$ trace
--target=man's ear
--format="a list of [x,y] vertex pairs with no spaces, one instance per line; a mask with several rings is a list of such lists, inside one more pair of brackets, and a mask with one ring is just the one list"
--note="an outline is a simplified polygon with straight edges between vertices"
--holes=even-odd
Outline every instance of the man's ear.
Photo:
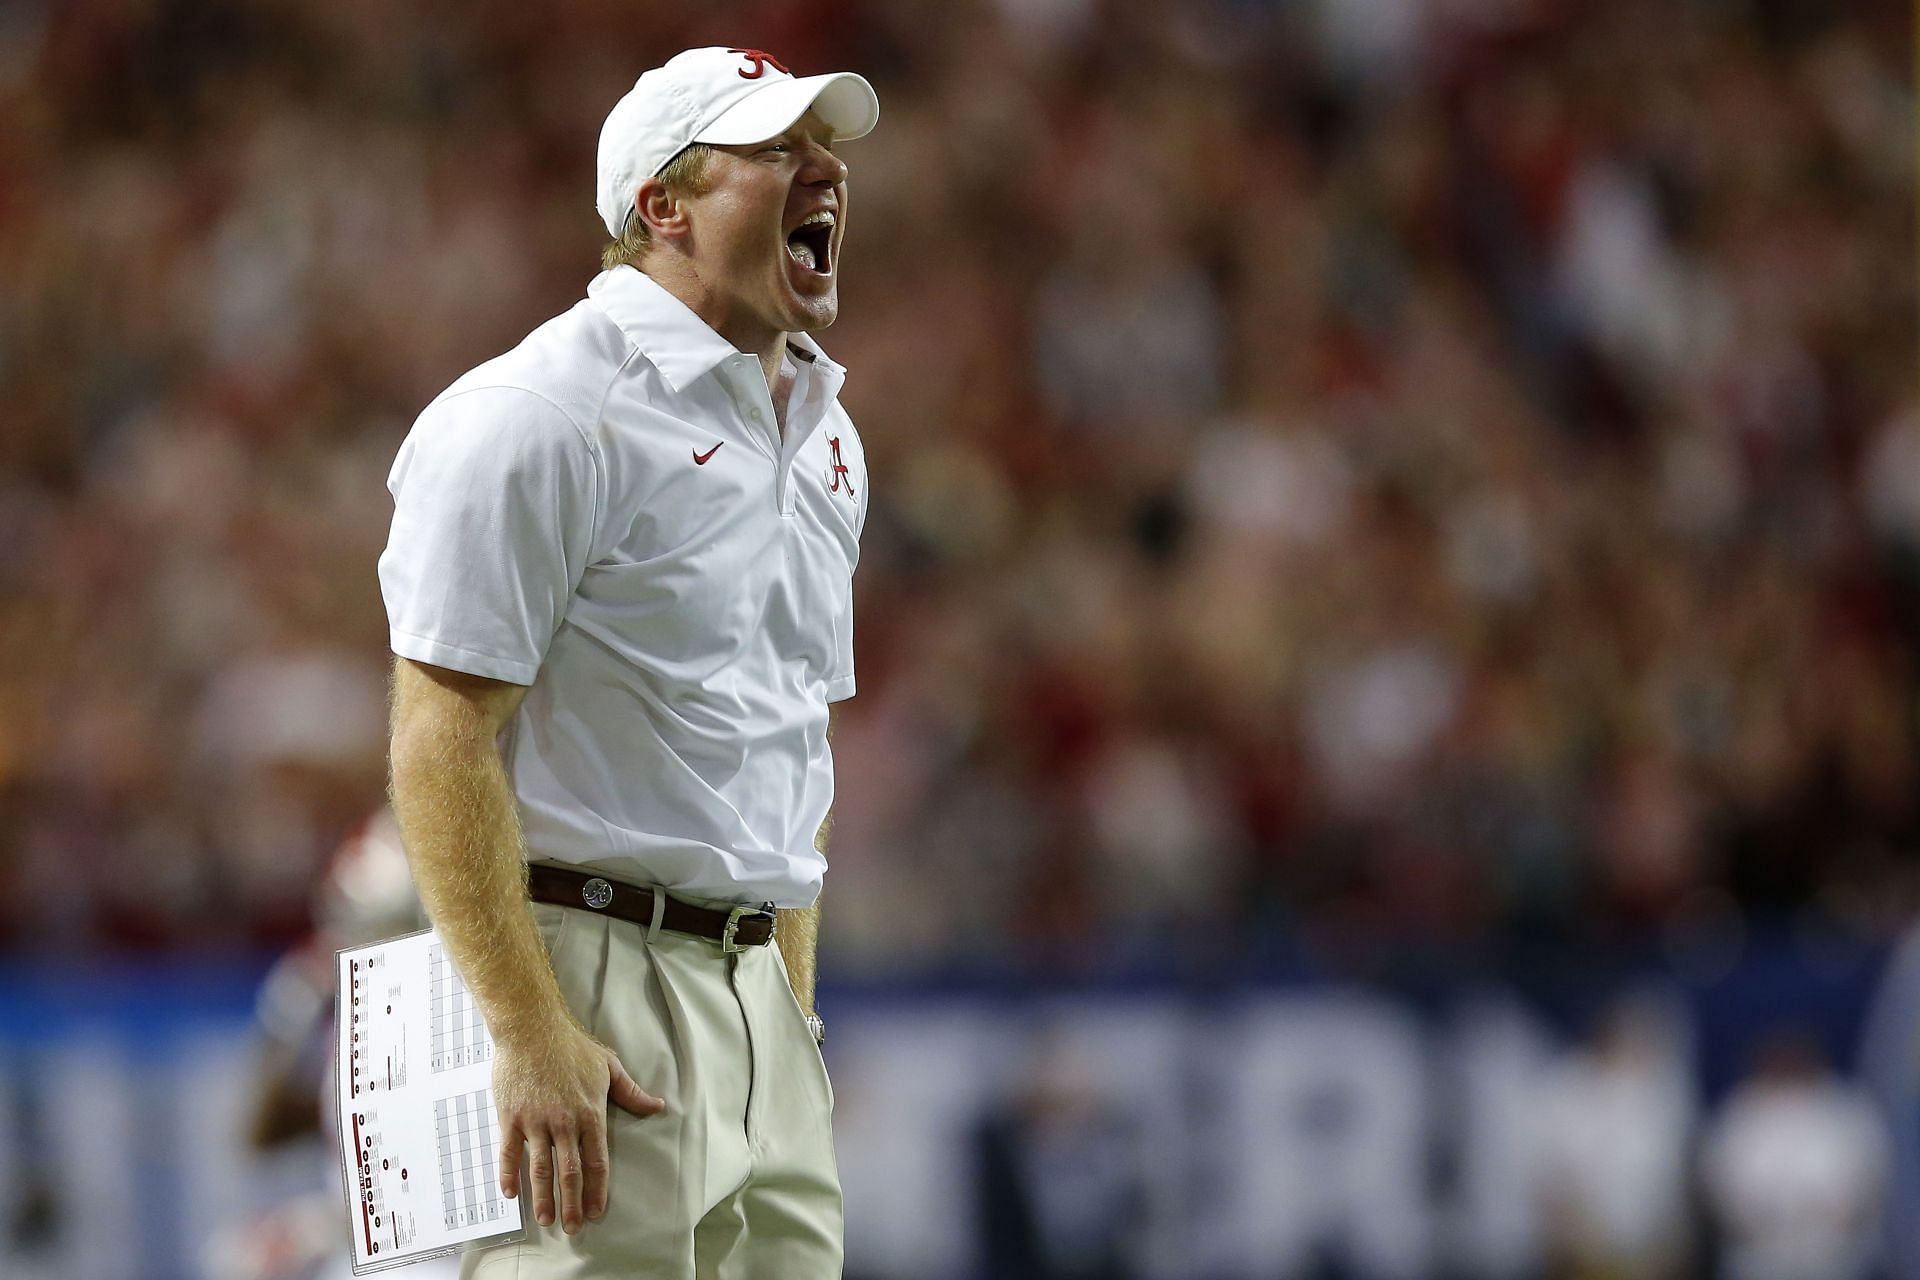
[[684,198],[656,179],[650,177],[640,185],[635,195],[636,215],[646,224],[652,237],[659,240],[672,240],[684,237],[687,231],[686,208]]

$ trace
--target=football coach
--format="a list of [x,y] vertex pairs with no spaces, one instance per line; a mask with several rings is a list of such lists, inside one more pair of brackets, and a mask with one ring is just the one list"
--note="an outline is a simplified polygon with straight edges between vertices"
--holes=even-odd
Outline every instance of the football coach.
[[845,373],[812,338],[834,321],[847,207],[847,168],[835,149],[875,127],[879,103],[866,79],[847,73],[797,77],[765,51],[704,47],[647,71],[610,112],[599,139],[597,209],[611,240],[584,300],[451,384],[417,418],[389,475],[396,511],[379,570],[395,662],[390,750],[392,796],[421,898],[494,1036],[500,1186],[532,1209],[525,1241],[469,1249],[463,1276],[822,1280],[842,1274],[842,1209],[813,991],[817,914],[834,786],[829,704],[853,696],[851,582],[869,498],[863,450],[838,397]]

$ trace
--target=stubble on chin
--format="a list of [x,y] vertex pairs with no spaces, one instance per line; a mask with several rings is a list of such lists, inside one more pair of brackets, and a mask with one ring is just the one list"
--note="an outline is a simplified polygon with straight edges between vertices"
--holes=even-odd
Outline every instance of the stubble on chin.
[[822,299],[807,298],[794,310],[793,323],[788,326],[789,332],[816,332],[828,328],[837,320],[839,308],[837,289]]

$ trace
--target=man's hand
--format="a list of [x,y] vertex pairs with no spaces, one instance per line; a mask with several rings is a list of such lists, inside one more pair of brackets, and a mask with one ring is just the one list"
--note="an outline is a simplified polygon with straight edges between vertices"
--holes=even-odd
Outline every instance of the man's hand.
[[614,1052],[573,1025],[556,1035],[511,1048],[497,1043],[493,1075],[496,1105],[501,1127],[500,1186],[508,1198],[520,1196],[522,1148],[525,1144],[535,1219],[544,1226],[555,1221],[556,1186],[559,1220],[567,1234],[578,1232],[584,1218],[599,1220],[608,1204],[610,1169],[606,1114],[609,1100],[638,1116],[651,1116],[664,1110],[664,1102],[645,1093],[624,1069]]

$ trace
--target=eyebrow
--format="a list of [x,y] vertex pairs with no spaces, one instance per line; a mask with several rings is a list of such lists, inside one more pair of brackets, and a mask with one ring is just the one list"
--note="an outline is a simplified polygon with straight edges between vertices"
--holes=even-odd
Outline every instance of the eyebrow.
[[750,144],[754,151],[758,151],[779,143],[804,139],[816,141],[830,151],[837,141],[835,132],[824,124],[816,131],[811,131],[796,125],[758,144]]

